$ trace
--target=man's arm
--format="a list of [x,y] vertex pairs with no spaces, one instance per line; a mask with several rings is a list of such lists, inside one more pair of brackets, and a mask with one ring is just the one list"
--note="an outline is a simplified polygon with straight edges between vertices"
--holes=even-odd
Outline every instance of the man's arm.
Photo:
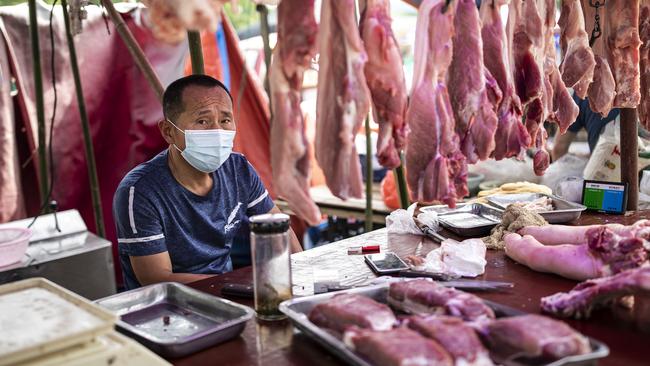
[[[303,249],[296,235],[292,229],[290,227],[289,231],[291,252],[294,253],[303,251]],[[282,213],[282,211],[275,205],[274,205],[270,212],[273,213]]]
[[571,144],[575,137],[576,133],[571,131],[567,131],[566,133],[558,136],[555,140],[552,152],[551,151],[552,161],[556,161],[567,153]]
[[157,254],[142,256],[130,256],[130,261],[134,272],[139,283],[144,286],[151,284],[170,281],[171,282],[188,283],[214,276],[215,275],[184,273],[173,273],[171,261],[168,252],[163,252]]

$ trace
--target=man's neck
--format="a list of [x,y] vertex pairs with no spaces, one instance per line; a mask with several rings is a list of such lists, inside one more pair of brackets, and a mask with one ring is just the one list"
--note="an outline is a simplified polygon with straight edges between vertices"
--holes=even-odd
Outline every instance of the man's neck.
[[182,157],[180,152],[171,146],[168,150],[168,157],[167,162],[173,176],[178,183],[196,195],[203,196],[207,195],[213,187],[213,181],[211,174],[202,172],[194,168]]

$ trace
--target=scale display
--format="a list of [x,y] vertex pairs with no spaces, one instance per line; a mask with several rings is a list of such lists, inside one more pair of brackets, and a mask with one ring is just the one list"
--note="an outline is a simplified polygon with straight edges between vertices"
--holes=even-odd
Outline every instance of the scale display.
[[583,187],[582,202],[588,209],[609,213],[614,213],[619,214],[624,213],[627,201],[627,185],[623,183],[590,181],[586,180]]

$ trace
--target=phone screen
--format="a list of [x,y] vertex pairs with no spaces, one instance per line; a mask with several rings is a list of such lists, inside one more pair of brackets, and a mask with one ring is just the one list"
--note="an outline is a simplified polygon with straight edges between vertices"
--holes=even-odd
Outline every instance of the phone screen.
[[601,182],[587,180],[584,182],[582,202],[588,209],[613,213],[625,213],[626,195],[626,185],[621,183]]
[[371,262],[376,266],[378,270],[383,271],[391,271],[389,270],[397,271],[405,269],[408,269],[408,267],[398,256],[393,253],[381,253],[375,254],[366,255],[367,260]]

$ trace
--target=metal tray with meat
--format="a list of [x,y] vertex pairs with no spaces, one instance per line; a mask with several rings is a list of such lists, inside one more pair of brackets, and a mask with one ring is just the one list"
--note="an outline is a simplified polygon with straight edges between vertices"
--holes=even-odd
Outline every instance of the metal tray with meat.
[[453,365],[490,365],[494,363],[506,365],[536,365],[561,366],[594,365],[609,354],[608,346],[598,341],[582,335],[559,320],[534,314],[526,315],[521,311],[481,299],[474,295],[439,285],[432,281],[416,279],[298,298],[283,302],[279,307],[299,330],[350,365],[366,366],[416,361],[420,364]]
[[492,205],[500,209],[504,209],[509,205],[515,203],[521,203],[531,210],[535,211],[551,224],[557,224],[566,223],[578,219],[587,208],[586,206],[565,200],[557,196],[538,193],[523,193],[519,194],[515,194],[495,195],[486,197],[487,201]]
[[247,321],[253,317],[255,311],[245,306],[198,291],[181,284],[168,282],[150,285],[104,298],[96,301],[98,305],[117,314],[121,319],[116,323],[119,331],[135,339],[155,352],[165,357],[182,357],[213,345],[227,341],[239,335],[243,330]]
[[441,226],[461,236],[468,237],[480,237],[489,234],[492,228],[501,222],[501,216],[503,211],[490,206],[478,203],[472,203],[470,204],[459,204],[455,209],[450,209],[445,205],[422,207],[419,211],[432,211],[438,213],[438,218]]

